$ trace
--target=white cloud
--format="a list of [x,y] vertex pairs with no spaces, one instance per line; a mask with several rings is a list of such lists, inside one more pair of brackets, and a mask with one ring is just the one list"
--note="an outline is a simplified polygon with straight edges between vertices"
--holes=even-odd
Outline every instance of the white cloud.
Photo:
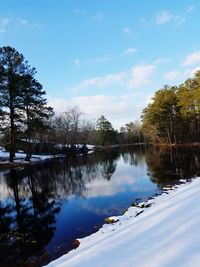
[[180,26],[181,25],[186,21],[186,17],[184,15],[177,13],[179,14],[174,14],[167,10],[162,10],[164,11],[157,12],[155,16],[155,21],[157,25],[160,25],[169,23],[173,23],[173,26],[176,27]]
[[91,17],[92,22],[93,21],[102,21],[104,19],[104,15],[102,14],[98,14]]
[[5,17],[4,18],[0,18],[0,35],[3,35],[6,31],[7,27],[10,23],[11,22],[9,18]]
[[190,13],[190,12],[194,11],[195,7],[194,9],[194,6],[190,6],[185,10]]
[[28,20],[25,18],[17,18],[12,20],[12,24],[16,27],[29,29],[32,28],[38,29],[41,28],[42,24],[37,22],[33,22]]
[[114,84],[122,83],[125,75],[124,71],[116,74],[108,74],[104,76],[91,78],[84,80],[77,85],[72,87],[71,89],[75,92],[79,92],[86,89],[93,87],[98,88],[104,88],[108,86],[110,86]]
[[154,64],[166,64],[172,62],[172,59],[163,57],[159,57],[161,58],[157,58],[154,62]]
[[129,48],[125,50],[122,52],[122,55],[125,55],[134,53],[138,50],[135,48]]
[[200,50],[196,50],[198,51],[195,51],[187,56],[184,62],[183,61],[183,66],[188,66],[200,63]]
[[8,26],[10,26],[10,28],[12,31],[18,29],[27,29],[31,28],[38,29],[42,26],[40,23],[37,23],[31,22],[24,18],[13,18],[11,19],[7,17],[3,17],[5,18],[0,18],[0,35],[4,34],[6,31]]
[[76,65],[78,67],[80,64],[80,60],[81,59],[77,58],[74,60],[75,67]]
[[193,77],[197,71],[200,71],[200,66],[198,66],[193,69],[189,71],[189,77]]
[[146,106],[150,99],[151,99],[152,95],[144,93],[137,94],[117,95],[119,96],[113,95],[104,95],[106,94],[98,95],[86,96],[74,97],[70,99],[66,99],[60,98],[61,99],[49,98],[48,104],[54,108],[55,112],[64,112],[69,106],[73,106],[78,105],[86,118],[91,120],[96,119],[103,114],[105,115],[108,120],[110,120],[114,127],[118,129],[126,123],[139,119],[142,109]]
[[166,10],[162,10],[164,11],[161,11],[157,13],[156,14],[156,24],[163,24],[171,22],[171,21],[173,18],[173,17],[172,13]]
[[175,71],[171,71],[164,74],[164,78],[168,80],[169,81],[171,81],[175,80],[180,77],[180,71],[173,70]]
[[75,94],[84,90],[93,89],[101,89],[110,87],[115,85],[118,86],[122,86],[126,89],[130,89],[140,87],[151,83],[151,77],[153,74],[156,67],[156,65],[154,64],[144,64],[140,65],[137,65],[130,69],[126,71],[113,74],[109,74],[102,76],[91,78],[84,80],[78,84],[70,88]]
[[108,115],[119,114],[127,109],[127,105],[126,103],[119,100],[119,97],[114,96],[102,95],[95,95],[93,96],[86,96],[73,98],[73,102],[77,105],[81,107],[79,108],[84,111],[88,116],[93,117],[97,117],[105,113]]
[[127,26],[128,27],[124,27],[123,30],[124,33],[131,37],[135,36],[134,35],[132,28]]
[[56,112],[62,112],[66,110],[68,106],[73,106],[78,105],[83,113],[90,118],[95,118],[95,119],[102,114],[106,114],[108,116],[114,117],[126,111],[128,106],[126,102],[125,102],[119,97],[115,96],[101,95],[94,95],[92,96],[87,96],[75,97],[68,100],[62,99],[50,99],[49,104],[54,108]]
[[[126,123],[135,120],[139,118],[142,110],[149,100],[149,95],[145,93],[141,87],[146,86],[151,83],[154,72],[156,68],[156,64],[139,64],[125,71],[113,74],[108,74],[103,76],[95,77],[84,80],[70,89],[77,93],[83,90],[85,94],[89,89],[89,96],[83,96],[73,97],[68,100],[60,99],[52,99],[49,104],[54,107],[56,111],[64,111],[70,105],[78,105],[87,118],[98,118],[102,113],[113,123],[114,127],[118,129]],[[91,92],[97,92],[97,89],[105,89],[109,90],[109,95],[103,94],[91,95]],[[139,88],[142,90],[130,90],[134,88]]]
[[131,73],[131,77],[128,83],[128,86],[131,88],[137,88],[147,84],[151,83],[150,77],[151,77],[154,72],[156,66],[152,64],[150,65],[139,65],[135,67],[132,68]]

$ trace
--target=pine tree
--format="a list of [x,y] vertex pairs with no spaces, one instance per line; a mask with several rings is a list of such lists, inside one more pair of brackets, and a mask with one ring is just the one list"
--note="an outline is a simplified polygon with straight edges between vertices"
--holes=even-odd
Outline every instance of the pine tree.
[[21,80],[23,75],[27,74],[32,75],[35,73],[35,69],[30,67],[25,59],[23,55],[18,52],[13,48],[8,46],[0,48],[0,102],[3,112],[1,112],[1,118],[7,121],[9,126],[10,154],[9,158],[10,162],[13,162],[15,154],[17,137],[18,131],[20,127],[21,112],[20,111],[22,107],[21,94]]
[[104,115],[102,115],[97,121],[97,129],[99,136],[99,140],[102,145],[109,144],[111,144],[114,140],[116,133],[113,128],[111,123],[106,119]]
[[0,102],[1,106],[0,113],[0,118],[5,126],[4,128],[9,136],[9,140],[10,162],[13,162],[16,149],[17,141],[24,136],[26,140],[26,157],[28,161],[31,154],[31,140],[36,132],[47,127],[46,122],[53,114],[52,108],[46,106],[47,101],[44,97],[45,93],[42,88],[42,85],[33,77],[36,73],[35,68],[31,68],[25,60],[23,55],[21,54],[13,48],[8,46],[0,48]]
[[165,142],[170,144],[175,143],[185,143],[200,142],[200,71],[197,71],[193,78],[188,78],[184,83],[177,87],[172,87],[166,86],[162,89],[157,91],[152,99],[152,101],[143,111],[142,116],[142,120],[143,124],[142,128],[148,139],[157,142]]
[[44,97],[45,93],[46,92],[42,90],[42,85],[30,75],[25,75],[21,81],[22,93],[21,97],[22,99],[24,115],[23,113],[23,119],[24,135],[26,142],[26,160],[29,160],[32,152],[31,145],[33,141],[34,136],[39,129],[41,130],[41,129],[45,130],[48,126],[46,123],[49,118],[53,115],[53,110],[52,108],[47,106],[47,101]]

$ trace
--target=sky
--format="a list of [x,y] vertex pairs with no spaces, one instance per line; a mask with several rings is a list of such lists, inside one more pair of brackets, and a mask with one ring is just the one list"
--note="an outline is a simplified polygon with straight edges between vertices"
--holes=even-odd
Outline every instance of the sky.
[[12,46],[22,53],[29,64],[37,69],[36,77],[43,87],[47,94],[48,104],[54,107],[56,112],[64,112],[69,107],[78,105],[84,117],[94,121],[103,114],[117,129],[129,122],[139,120],[143,109],[150,101],[156,91],[166,85],[177,85],[193,75],[200,65],[200,4],[199,0],[188,1],[184,0],[171,1],[151,0],[99,0],[0,0],[0,46]]

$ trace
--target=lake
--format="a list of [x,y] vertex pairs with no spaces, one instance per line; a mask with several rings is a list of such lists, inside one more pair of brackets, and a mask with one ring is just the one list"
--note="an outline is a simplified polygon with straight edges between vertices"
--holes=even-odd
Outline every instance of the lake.
[[122,215],[133,202],[145,201],[150,197],[162,193],[163,186],[178,183],[180,179],[189,179],[200,175],[200,150],[193,148],[165,149],[141,146],[136,146],[112,149],[69,160],[53,160],[25,168],[12,169],[0,172],[0,250],[1,266],[5,267],[16,266],[42,266],[75,248],[76,244],[75,240],[91,234],[98,230],[104,223],[104,218],[114,215]]

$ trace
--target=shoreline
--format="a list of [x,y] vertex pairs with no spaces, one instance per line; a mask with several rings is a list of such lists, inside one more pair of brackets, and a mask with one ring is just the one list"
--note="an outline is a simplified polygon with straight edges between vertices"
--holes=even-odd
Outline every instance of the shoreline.
[[[112,149],[124,147],[135,146],[135,147],[140,146],[150,146],[162,148],[200,148],[200,143],[182,144],[168,144],[148,143],[134,143],[132,144],[126,144],[108,145],[102,146],[100,145],[94,146],[93,150],[89,150],[87,154],[85,155],[89,155],[92,153],[99,152]],[[17,158],[16,157],[15,162],[9,162],[7,157],[7,161],[0,161],[0,171],[3,170],[21,167],[26,167],[30,166],[34,164],[41,163],[47,160],[51,160],[64,158],[68,158],[67,156],[60,154],[62,155],[33,155],[32,160],[34,161],[25,161],[24,158]],[[82,156],[82,154],[77,154],[78,157]],[[20,160],[22,161],[20,162],[16,162]]]
[[200,143],[194,143],[178,144],[170,144],[162,143],[164,144],[160,143],[161,144],[157,143],[153,143],[149,145],[153,145],[154,147],[169,148],[180,148],[178,147],[183,148],[181,147],[186,148],[194,148],[192,147],[196,148],[200,148]]
[[[136,266],[140,267],[153,266],[155,267],[164,266],[170,261],[171,266],[179,266],[181,259],[184,264],[186,260],[191,264],[180,265],[183,266],[198,266],[194,264],[200,261],[200,253],[196,254],[198,249],[198,245],[200,241],[200,233],[197,229],[200,216],[200,208],[197,203],[200,199],[200,176],[190,181],[171,188],[166,188],[164,193],[151,199],[144,203],[140,203],[140,207],[134,206],[130,207],[123,216],[114,216],[109,218],[116,223],[106,224],[95,233],[82,239],[78,239],[80,246],[76,249],[51,262],[45,266],[52,267],[62,267],[66,266],[73,267],[90,267],[94,265],[97,267],[120,266]],[[189,257],[185,260],[185,253]]]
[[[27,167],[37,164],[40,164],[47,161],[52,160],[64,158],[61,154],[61,156],[58,155],[57,157],[48,155],[45,155],[48,157],[46,157],[43,155],[38,155],[38,157],[33,156],[32,161],[25,161],[24,158],[18,158],[13,162],[5,161],[1,161],[0,164],[0,171],[12,169],[14,168]],[[39,158],[42,156],[44,156],[44,158]],[[18,161],[20,162],[17,162]]]
[[[44,162],[48,160],[63,159],[67,159],[71,158],[70,154],[69,156],[62,154],[53,155],[49,154],[37,154],[39,155],[33,154],[31,157],[29,161],[25,161],[25,154],[16,152],[16,158],[15,156],[14,162],[9,162],[9,152],[4,152],[0,151],[1,152],[0,159],[5,159],[2,161],[0,161],[0,171],[3,170],[11,169],[21,167],[26,167],[31,166],[35,164],[39,164]],[[95,152],[93,148],[89,148],[87,153],[84,155],[89,155]],[[83,153],[78,153],[73,156],[78,157],[83,156]]]

